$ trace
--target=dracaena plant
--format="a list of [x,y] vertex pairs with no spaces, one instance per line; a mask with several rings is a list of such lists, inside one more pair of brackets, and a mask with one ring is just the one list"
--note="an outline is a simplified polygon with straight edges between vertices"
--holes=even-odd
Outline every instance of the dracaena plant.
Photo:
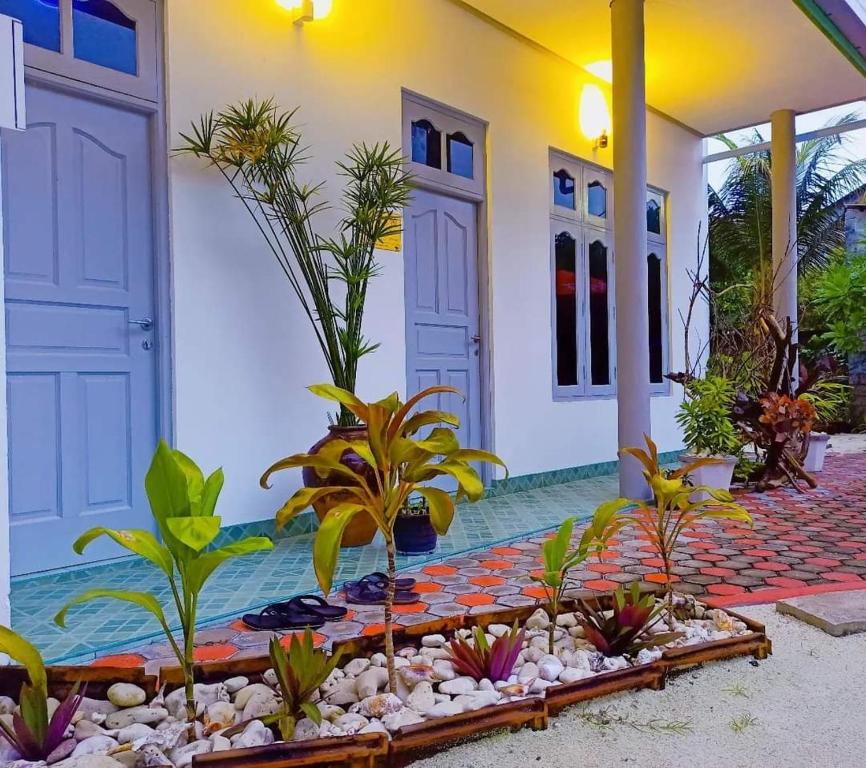
[[555,642],[556,619],[560,612],[565,592],[569,585],[569,572],[578,565],[586,561],[593,552],[600,552],[605,548],[612,537],[625,525],[624,521],[617,517],[618,501],[603,503],[597,508],[591,521],[583,533],[576,547],[570,546],[576,518],[572,517],[564,520],[556,534],[544,542],[542,549],[543,571],[531,577],[542,586],[546,593],[546,602],[544,607],[550,619],[548,627],[548,650],[551,655],[555,653]]
[[67,612],[73,606],[99,598],[111,598],[135,604],[151,613],[162,628],[183,672],[188,720],[192,722],[197,715],[194,693],[194,639],[198,600],[206,582],[218,567],[232,558],[273,549],[273,542],[267,537],[250,537],[222,547],[210,548],[220,531],[221,517],[215,515],[215,509],[223,484],[223,472],[219,468],[206,479],[198,466],[188,456],[171,448],[161,439],[145,479],[145,486],[152,513],[162,541],[147,530],[117,530],[100,527],[89,530],[76,540],[72,548],[80,555],[92,541],[104,536],[156,566],[167,579],[181,627],[182,641],[178,643],[163,609],[156,597],[149,593],[96,588],[87,591],[69,601],[55,617],[57,624],[64,626]]
[[699,467],[720,463],[721,459],[701,458],[678,470],[664,471],[660,465],[657,447],[650,437],[645,435],[647,450],[634,447],[622,449],[621,453],[635,458],[642,464],[644,476],[653,494],[652,500],[620,498],[610,504],[619,527],[634,526],[644,535],[662,561],[666,582],[667,605],[672,612],[673,556],[682,534],[695,528],[705,519],[724,519],[752,525],[752,518],[746,509],[735,501],[729,491],[705,486],[692,486],[685,481],[686,474]]
[[638,583],[634,581],[627,593],[621,585],[613,592],[613,607],[611,611],[603,611],[585,601],[581,601],[584,619],[578,622],[583,628],[587,639],[605,656],[635,655],[642,649],[664,645],[681,637],[683,633],[671,632],[648,634],[649,629],[657,623],[664,608],[664,604],[658,603],[653,592],[642,595]]
[[313,696],[321,685],[326,681],[340,660],[341,651],[331,655],[314,648],[313,634],[307,626],[302,639],[296,634],[291,635],[288,652],[275,635],[270,642],[270,659],[276,675],[282,699],[280,710],[274,717],[284,741],[292,741],[297,721],[305,716],[320,726],[322,718],[320,710],[312,701]]
[[0,626],[0,652],[5,653],[24,668],[30,681],[22,684],[19,696],[19,711],[12,714],[12,727],[0,719],[0,736],[10,743],[23,759],[30,761],[44,761],[64,740],[68,729],[81,703],[83,694],[79,695],[79,682],[74,685],[64,700],[49,719],[47,677],[43,660],[38,650],[24,638],[5,626]]
[[[392,617],[396,572],[394,525],[399,513],[411,496],[422,496],[429,505],[431,523],[439,535],[447,533],[455,512],[455,499],[444,490],[425,484],[446,476],[456,482],[456,499],[479,500],[484,492],[482,480],[471,462],[486,462],[505,466],[497,456],[486,451],[461,448],[453,428],[460,425],[455,415],[440,410],[412,411],[426,398],[440,394],[461,394],[453,387],[437,386],[426,389],[402,403],[396,393],[378,402],[365,403],[349,391],[327,384],[309,387],[313,393],[347,408],[367,429],[365,438],[350,441],[336,440],[329,445],[329,452],[293,455],[275,463],[262,476],[261,485],[268,489],[270,477],[276,472],[288,469],[308,467],[333,473],[342,482],[328,487],[299,489],[276,514],[277,526],[281,527],[320,498],[333,494],[345,499],[330,510],[320,525],[313,546],[314,567],[319,585],[326,595],[330,593],[344,529],[356,514],[366,512],[374,520],[386,543],[388,581],[384,607],[385,643],[390,691],[396,691]],[[339,462],[339,458],[348,448],[361,457],[363,465],[359,472]],[[427,427],[433,427],[424,438],[417,437],[419,431]]]
[[449,646],[451,656],[449,660],[457,671],[478,681],[485,679],[495,682],[507,680],[513,670],[525,638],[525,630],[519,628],[516,619],[509,633],[496,638],[490,645],[483,629],[477,626],[473,628],[473,644],[461,638],[456,638],[450,641]]

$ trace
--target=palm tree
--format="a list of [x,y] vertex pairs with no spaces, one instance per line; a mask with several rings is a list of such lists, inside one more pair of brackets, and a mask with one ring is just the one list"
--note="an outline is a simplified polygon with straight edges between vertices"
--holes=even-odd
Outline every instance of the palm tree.
[[[766,286],[771,273],[771,192],[770,181],[771,155],[768,149],[736,158],[719,190],[709,187],[709,245],[711,278],[716,288],[757,280],[759,285]],[[845,134],[810,139],[797,145],[797,167],[798,266],[800,274],[825,267],[834,252],[844,245],[843,212],[840,202],[866,184],[866,158],[848,160],[844,155]],[[834,124],[839,126],[854,122],[858,116],[851,113]],[[738,146],[727,135],[717,137],[732,150]],[[753,143],[764,143],[764,136],[756,129]]]

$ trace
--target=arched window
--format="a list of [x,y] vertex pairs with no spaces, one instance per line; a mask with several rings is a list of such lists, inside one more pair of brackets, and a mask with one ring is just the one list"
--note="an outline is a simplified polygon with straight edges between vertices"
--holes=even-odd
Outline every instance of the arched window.
[[654,252],[650,252],[647,257],[648,289],[649,360],[650,380],[651,384],[664,384],[664,340],[663,317],[663,270],[662,257]]
[[606,218],[607,214],[607,189],[601,182],[594,180],[587,185],[587,213],[591,216],[602,218]]
[[0,0],[0,13],[20,20],[23,25],[24,42],[38,47],[57,52],[61,51],[61,33],[59,0]]
[[474,178],[474,158],[473,145],[462,131],[447,135],[447,171],[456,175],[470,179]]
[[110,0],[73,0],[72,4],[74,52],[75,58],[132,75],[138,74],[136,22],[129,18]]
[[661,206],[655,199],[651,198],[647,201],[646,211],[647,223],[647,232],[661,235]]
[[562,386],[573,386],[578,383],[577,306],[577,240],[569,231],[562,231],[554,235],[555,316],[556,362],[557,385]]
[[430,121],[423,119],[411,123],[412,161],[433,168],[441,169],[442,165],[441,158],[441,134]]
[[574,211],[576,206],[575,199],[575,178],[564,169],[559,169],[553,173],[553,197],[554,205],[560,207],[567,208]]
[[588,247],[589,297],[589,341],[590,347],[591,381],[592,385],[607,385],[611,384],[609,334],[610,330],[609,311],[608,247],[600,240],[593,240]]

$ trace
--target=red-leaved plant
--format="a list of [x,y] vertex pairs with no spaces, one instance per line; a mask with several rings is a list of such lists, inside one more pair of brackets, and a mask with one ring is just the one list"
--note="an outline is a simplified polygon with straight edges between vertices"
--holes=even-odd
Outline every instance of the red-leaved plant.
[[49,719],[47,704],[47,678],[43,660],[38,650],[22,637],[8,628],[0,626],[0,650],[22,665],[28,674],[29,683],[23,683],[19,695],[19,712],[12,714],[12,727],[0,720],[0,733],[25,760],[38,761],[46,759],[65,739],[66,732],[82,701],[83,693],[79,695],[79,682],[74,685],[65,699]]
[[608,612],[593,607],[585,601],[580,601],[585,618],[579,622],[583,628],[587,639],[605,656],[635,655],[642,649],[666,644],[680,638],[683,634],[675,632],[648,634],[648,630],[659,620],[659,615],[664,608],[664,604],[656,601],[655,595],[651,593],[641,595],[638,583],[634,581],[628,594],[620,585],[613,594],[613,610]]
[[471,677],[478,682],[485,678],[493,682],[506,681],[511,674],[522,647],[526,631],[519,628],[516,620],[510,632],[499,637],[490,645],[483,630],[476,626],[473,630],[474,646],[463,639],[455,639],[450,642],[451,663],[458,672]]

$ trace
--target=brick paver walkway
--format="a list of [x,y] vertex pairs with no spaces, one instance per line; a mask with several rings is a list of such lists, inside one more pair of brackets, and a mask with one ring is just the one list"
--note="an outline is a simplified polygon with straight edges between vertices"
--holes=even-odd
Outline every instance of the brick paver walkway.
[[[739,497],[754,517],[754,528],[722,521],[708,521],[686,539],[675,557],[677,589],[714,599],[723,604],[770,601],[796,593],[866,587],[866,453],[829,457],[818,489],[801,494],[787,488],[761,494],[745,493]],[[401,625],[415,624],[458,613],[489,610],[493,607],[531,605],[544,595],[530,576],[540,568],[540,549],[544,535],[454,558],[407,573],[418,579],[419,602],[394,608]],[[626,531],[612,549],[573,574],[583,588],[604,591],[639,578],[647,586],[665,582],[650,544],[640,539],[626,539]],[[228,625],[201,631],[196,656],[203,661],[266,653],[270,633],[248,631],[239,620]],[[318,643],[381,631],[381,606],[351,606],[346,620],[328,624],[317,633]],[[100,659],[97,664],[118,663],[153,667],[172,662],[167,644],[154,644],[134,653]],[[332,602],[342,602],[339,593]]]

